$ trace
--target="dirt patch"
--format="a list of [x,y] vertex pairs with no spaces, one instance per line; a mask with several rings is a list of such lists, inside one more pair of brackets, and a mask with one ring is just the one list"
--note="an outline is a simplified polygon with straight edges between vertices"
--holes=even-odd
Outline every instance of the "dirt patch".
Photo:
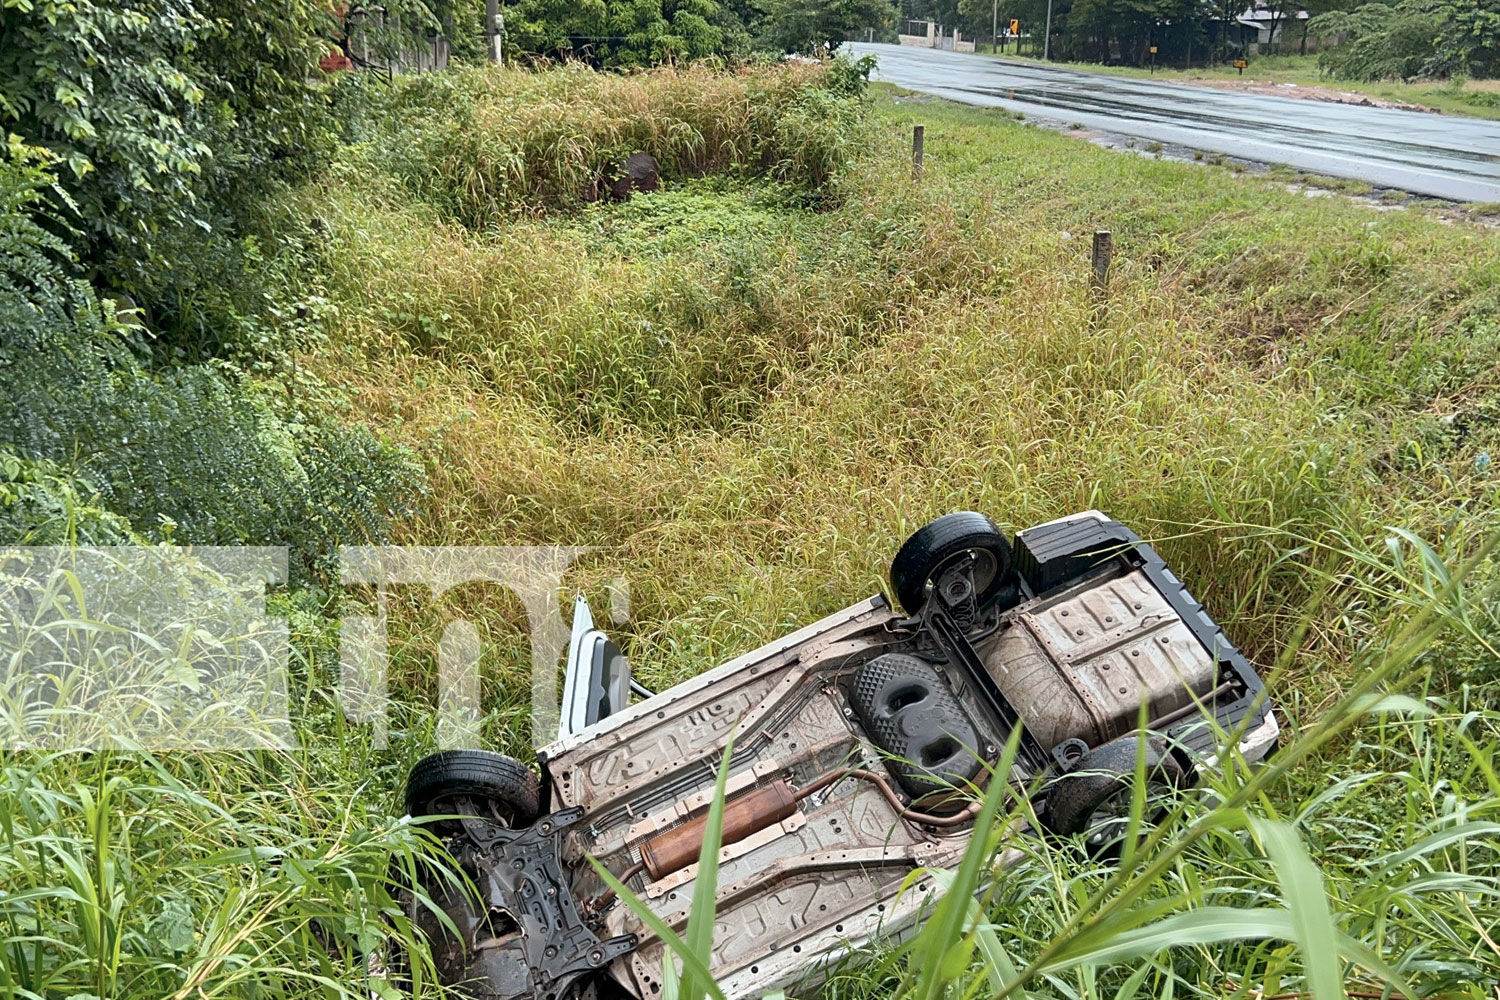
[[1229,79],[1202,77],[1190,77],[1171,81],[1179,84],[1266,95],[1372,107],[1388,108],[1429,113],[1440,113],[1433,109],[1417,104],[1380,98],[1356,91],[1347,91],[1325,86],[1244,79]]

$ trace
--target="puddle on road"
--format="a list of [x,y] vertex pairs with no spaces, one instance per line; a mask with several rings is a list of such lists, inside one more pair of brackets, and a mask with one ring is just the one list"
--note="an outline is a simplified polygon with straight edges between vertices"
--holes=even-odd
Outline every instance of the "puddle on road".
[[[1200,97],[1183,87],[1184,95],[1171,94],[1172,102],[1143,108],[1142,104],[1064,85],[1055,87],[957,87],[954,91],[1058,110],[1136,120],[1193,130],[1216,131],[1230,140],[1247,125],[1247,118],[1212,110],[1219,102],[1210,97]],[[1434,156],[1483,164],[1500,163],[1500,155],[1389,137],[1377,137],[1357,132],[1332,134],[1341,142],[1357,149],[1364,158],[1403,167],[1419,166],[1418,160]],[[1271,142],[1279,140],[1298,147],[1320,151],[1329,148],[1330,131],[1271,120],[1255,120],[1256,137]],[[1467,171],[1472,176],[1488,180],[1489,172]]]

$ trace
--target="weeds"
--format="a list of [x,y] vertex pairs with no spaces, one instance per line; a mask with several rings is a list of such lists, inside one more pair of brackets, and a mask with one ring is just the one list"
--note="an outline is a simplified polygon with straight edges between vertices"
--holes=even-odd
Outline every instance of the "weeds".
[[366,803],[320,789],[300,763],[224,755],[177,762],[114,753],[90,759],[74,755],[5,758],[0,790],[0,829],[6,860],[0,918],[0,997],[68,996],[236,997],[250,995],[366,998],[373,987],[368,962],[389,944],[418,956],[417,983],[433,982],[418,937],[400,918],[393,872],[414,872],[430,842],[414,828],[394,822],[380,801]]
[[810,200],[826,200],[833,180],[859,143],[858,99],[833,76],[820,67],[783,66],[718,74],[702,68],[662,69],[628,76],[597,73],[576,67],[550,73],[484,70],[417,78],[406,83],[374,113],[388,118],[366,153],[373,164],[402,179],[408,189],[473,229],[493,225],[515,212],[571,207],[597,198],[631,152],[646,151],[658,159],[666,182],[715,173],[759,174],[797,188]]

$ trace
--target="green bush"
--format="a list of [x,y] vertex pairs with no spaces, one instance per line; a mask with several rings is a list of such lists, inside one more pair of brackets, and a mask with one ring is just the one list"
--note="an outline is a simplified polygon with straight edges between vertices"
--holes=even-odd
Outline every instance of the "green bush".
[[[246,238],[265,231],[258,209],[265,197],[328,163],[345,131],[344,114],[360,105],[340,99],[361,84],[325,81],[316,67],[338,34],[333,5],[317,0],[164,0],[38,0],[0,6],[0,132],[51,152],[59,168],[51,207],[72,226],[67,239],[99,289],[128,294],[143,309],[138,319],[157,335],[156,349],[170,360],[199,359],[242,349],[256,339],[276,286],[260,282]],[[427,24],[428,5],[420,0],[394,0],[384,5],[413,25]]]
[[314,414],[276,412],[262,393],[227,363],[153,369],[142,364],[141,331],[68,271],[74,267],[66,242],[41,224],[51,218],[44,196],[56,190],[43,152],[14,143],[0,166],[0,323],[7,333],[0,345],[0,446],[6,456],[3,527],[7,541],[67,538],[120,540],[131,528],[145,535],[202,543],[288,544],[312,559],[323,558],[338,541],[383,538],[388,515],[407,512],[417,483],[416,470],[404,454],[383,447],[363,428],[341,428]]
[[279,419],[262,398],[230,373],[202,365],[153,372],[132,366],[110,371],[103,366],[69,364],[83,353],[58,350],[35,352],[27,359],[12,359],[11,371],[19,381],[0,408],[0,419],[9,427],[7,444],[29,454],[61,462],[76,462],[81,472],[97,481],[102,502],[148,535],[169,524],[175,538],[198,543],[288,544],[310,552],[325,552],[338,541],[382,538],[388,512],[405,512],[413,478],[398,455],[386,454],[364,429],[290,424]]
[[0,448],[0,543],[31,545],[122,545],[133,541],[134,536],[126,519],[99,506],[97,502],[98,491],[90,481],[67,474],[54,463],[24,459]]
[[1346,36],[1342,43],[1322,51],[1319,64],[1332,75],[1361,80],[1400,79],[1456,76],[1490,77],[1500,73],[1500,12],[1490,0],[1401,0],[1396,4],[1368,3],[1348,11],[1333,11],[1314,18],[1309,29],[1320,34]]

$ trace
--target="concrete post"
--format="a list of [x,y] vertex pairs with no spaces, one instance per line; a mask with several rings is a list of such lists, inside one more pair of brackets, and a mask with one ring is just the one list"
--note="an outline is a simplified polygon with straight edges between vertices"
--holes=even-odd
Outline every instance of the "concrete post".
[[489,61],[498,64],[501,60],[501,47],[502,21],[499,9],[499,0],[486,0],[485,34]]

